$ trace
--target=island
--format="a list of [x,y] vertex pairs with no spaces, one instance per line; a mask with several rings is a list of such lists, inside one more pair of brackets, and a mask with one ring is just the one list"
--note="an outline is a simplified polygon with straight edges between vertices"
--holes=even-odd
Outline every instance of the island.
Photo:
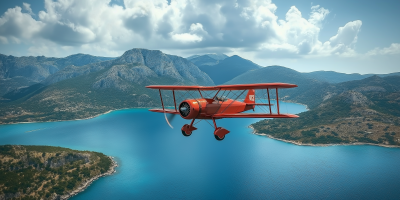
[[0,147],[0,199],[67,199],[77,194],[87,188],[92,182],[101,177],[114,173],[117,165],[113,158],[102,153],[89,151],[79,151],[66,148],[49,146],[4,145]]

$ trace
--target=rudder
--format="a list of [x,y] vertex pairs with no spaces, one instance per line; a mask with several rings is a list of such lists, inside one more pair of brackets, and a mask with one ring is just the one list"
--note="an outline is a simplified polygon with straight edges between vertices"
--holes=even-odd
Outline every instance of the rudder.
[[248,92],[244,101],[244,103],[255,103],[255,91],[254,89],[250,89]]

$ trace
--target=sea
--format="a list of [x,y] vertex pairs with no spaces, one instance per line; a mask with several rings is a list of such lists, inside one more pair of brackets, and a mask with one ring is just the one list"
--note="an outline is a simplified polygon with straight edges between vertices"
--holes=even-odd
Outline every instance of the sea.
[[[390,148],[366,145],[310,146],[300,146],[253,134],[248,126],[262,119],[219,119],[216,124],[231,131],[223,141],[217,141],[213,135],[212,121],[201,121],[194,126],[198,128],[190,137],[182,136],[180,129],[184,124],[191,122],[177,116],[171,121],[172,128],[166,123],[164,114],[150,112],[146,109],[125,109],[111,112],[91,119],[82,120],[38,123],[25,123],[0,126],[0,144],[29,145],[46,145],[101,152],[114,157],[118,164],[115,174],[98,179],[84,191],[70,199],[76,200],[99,199],[400,199],[400,148]],[[306,106],[297,104],[281,102],[281,112],[298,113],[306,111]]]

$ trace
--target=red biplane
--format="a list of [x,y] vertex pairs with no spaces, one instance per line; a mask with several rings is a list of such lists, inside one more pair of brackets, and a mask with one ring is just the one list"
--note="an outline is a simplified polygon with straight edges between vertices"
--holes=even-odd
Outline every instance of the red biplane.
[[[192,120],[190,124],[186,124],[181,128],[183,136],[190,136],[193,131],[197,129],[193,124],[196,119],[204,120],[208,119],[212,119],[215,128],[214,135],[217,140],[223,140],[229,131],[222,127],[217,127],[215,120],[225,118],[296,118],[299,116],[292,114],[281,114],[279,108],[278,88],[292,88],[297,87],[297,85],[284,83],[262,83],[260,84],[223,85],[215,86],[186,86],[164,85],[156,85],[146,86],[147,88],[158,89],[159,91],[161,101],[162,109],[150,109],[149,111],[179,115],[183,118]],[[199,93],[200,98],[184,99],[177,107],[175,96],[175,91],[194,91]],[[174,109],[167,109],[164,104],[161,90],[171,90],[173,95]],[[263,96],[267,93],[268,103],[256,103],[256,94],[255,90],[266,90]],[[270,89],[276,89],[276,94],[275,98],[276,104],[276,113],[273,113],[271,109],[272,106],[270,96]],[[264,113],[242,113],[249,110],[254,110],[255,106],[266,106],[270,108]],[[223,96],[218,96],[219,93],[224,92],[231,92],[234,91],[239,91],[235,99],[230,99]],[[203,97],[204,93],[209,91],[214,91],[215,95],[210,98]],[[248,91],[246,96],[243,101],[236,100],[246,91]],[[172,127],[168,121],[167,119],[168,124]]]

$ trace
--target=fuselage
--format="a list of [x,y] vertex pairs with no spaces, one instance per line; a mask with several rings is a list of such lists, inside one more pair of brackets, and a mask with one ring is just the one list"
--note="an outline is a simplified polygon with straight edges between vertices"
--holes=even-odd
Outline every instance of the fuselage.
[[[255,105],[249,105],[246,103],[230,99],[223,100],[211,99],[201,98],[203,99],[188,99],[181,102],[179,106],[179,112],[182,118],[187,119],[212,119],[214,114],[223,113],[240,113],[249,110],[254,109]],[[214,118],[217,119],[219,118]]]

